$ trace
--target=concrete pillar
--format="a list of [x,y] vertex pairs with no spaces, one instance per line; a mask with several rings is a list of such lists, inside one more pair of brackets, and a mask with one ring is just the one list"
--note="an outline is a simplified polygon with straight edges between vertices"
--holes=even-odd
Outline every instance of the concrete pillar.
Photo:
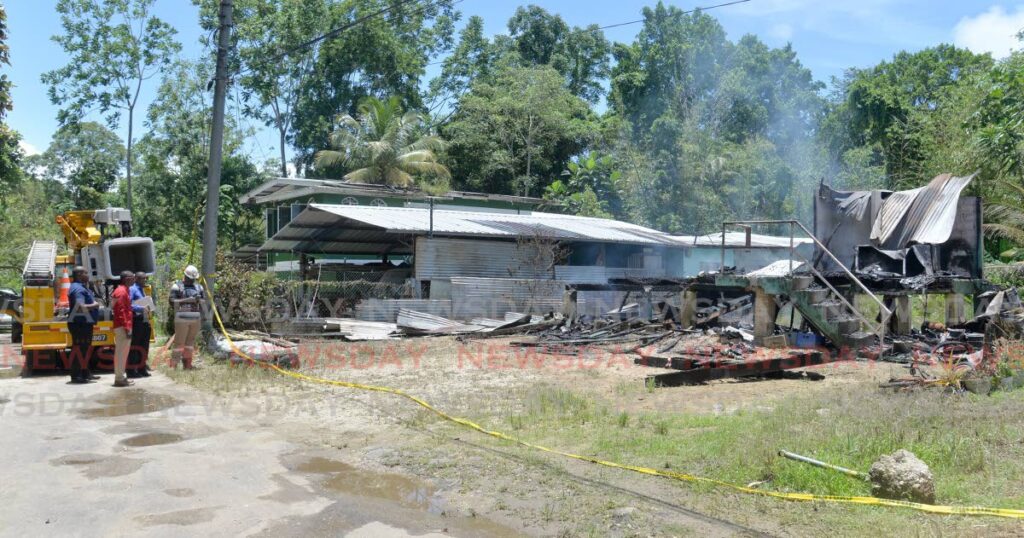
[[945,297],[946,308],[945,319],[946,326],[957,326],[966,323],[966,309],[965,298],[963,294],[955,293],[947,293]]
[[892,334],[899,335],[905,335],[910,334],[912,325],[911,316],[912,312],[911,308],[910,297],[906,295],[894,296],[891,301],[886,301],[886,306],[890,308],[893,313],[889,325],[889,330]]
[[563,294],[563,298],[562,313],[569,322],[573,322],[577,319],[578,309],[578,305],[577,300],[578,294],[577,290],[566,290]]
[[691,327],[693,324],[696,313],[697,305],[697,291],[687,289],[680,293],[681,304],[680,315],[680,323],[684,328]]
[[756,339],[759,339],[770,336],[774,333],[777,314],[777,305],[775,297],[765,292],[760,288],[755,288],[754,315],[754,335]]

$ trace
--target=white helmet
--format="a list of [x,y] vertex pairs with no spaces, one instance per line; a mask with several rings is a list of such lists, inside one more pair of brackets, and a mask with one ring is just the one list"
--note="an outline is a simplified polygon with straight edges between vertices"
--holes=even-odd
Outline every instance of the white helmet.
[[194,265],[190,265],[185,268],[184,273],[185,277],[194,280],[199,277],[199,271]]

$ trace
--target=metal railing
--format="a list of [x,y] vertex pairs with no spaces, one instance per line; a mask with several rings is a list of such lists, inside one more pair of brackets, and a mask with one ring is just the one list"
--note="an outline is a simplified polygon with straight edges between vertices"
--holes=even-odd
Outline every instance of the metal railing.
[[[750,243],[750,227],[754,225],[773,225],[788,224],[790,232],[789,259],[789,273],[793,274],[793,266],[794,256],[799,257],[814,275],[856,315],[858,319],[868,327],[874,327],[874,333],[879,337],[879,345],[884,345],[885,330],[892,313],[876,295],[840,261],[835,256],[815,235],[798,220],[791,220],[766,220],[724,221],[722,225],[721,248],[721,271],[725,268],[726,231],[728,226],[741,226],[746,230],[748,247]],[[813,267],[813,263],[797,253],[795,243],[795,227],[799,227],[802,232],[826,255],[830,258],[859,289],[863,293],[870,297],[879,307],[881,321],[876,326],[870,321],[837,290],[832,286],[824,276]]]

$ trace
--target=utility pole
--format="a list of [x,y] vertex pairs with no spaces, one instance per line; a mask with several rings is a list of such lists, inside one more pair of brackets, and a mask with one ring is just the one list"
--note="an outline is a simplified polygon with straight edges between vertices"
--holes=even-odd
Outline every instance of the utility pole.
[[210,154],[208,169],[208,186],[203,235],[202,275],[208,280],[211,287],[215,272],[218,226],[219,193],[222,165],[223,137],[224,131],[226,88],[228,79],[227,66],[232,18],[233,0],[221,0],[219,14],[219,27],[213,108],[213,118],[211,131]]

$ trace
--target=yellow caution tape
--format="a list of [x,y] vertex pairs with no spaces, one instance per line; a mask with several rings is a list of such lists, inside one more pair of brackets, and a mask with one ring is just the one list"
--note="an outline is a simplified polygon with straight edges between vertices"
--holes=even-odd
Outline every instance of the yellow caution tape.
[[[283,375],[303,381],[321,384],[391,394],[410,400],[443,419],[495,438],[504,440],[529,448],[589,463],[687,482],[706,483],[744,493],[793,501],[814,501],[834,503],[892,507],[910,509],[933,514],[975,516],[991,516],[1020,519],[1024,519],[1024,510],[981,507],[936,505],[863,496],[839,496],[792,492],[783,492],[757,489],[710,478],[681,473],[619,463],[592,457],[570,453],[527,442],[498,431],[489,430],[470,420],[450,415],[436,408],[424,400],[396,388],[355,383],[312,376],[284,369],[272,363],[264,364]],[[234,345],[224,326],[211,293],[211,309],[222,333],[235,353],[254,365],[258,363]],[[203,277],[205,289],[210,293],[210,288]]]

